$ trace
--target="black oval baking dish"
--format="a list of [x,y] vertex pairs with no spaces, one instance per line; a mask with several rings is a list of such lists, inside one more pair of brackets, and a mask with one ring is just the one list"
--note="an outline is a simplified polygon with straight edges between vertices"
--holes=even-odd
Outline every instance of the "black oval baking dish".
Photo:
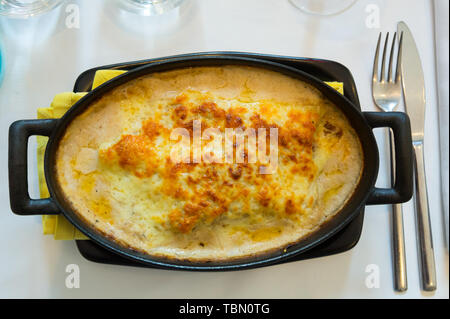
[[[60,119],[26,120],[15,121],[9,128],[9,183],[11,207],[14,214],[23,215],[62,214],[81,231],[98,244],[122,256],[138,262],[159,268],[185,270],[234,270],[266,266],[292,257],[314,247],[334,235],[353,219],[364,205],[401,203],[409,200],[413,192],[411,134],[409,119],[406,114],[398,112],[379,113],[375,112],[362,112],[345,97],[317,78],[296,69],[276,63],[256,59],[222,55],[217,56],[183,57],[169,61],[146,65],[125,73],[107,82],[93,90],[81,99]],[[56,178],[55,169],[56,150],[68,124],[87,109],[94,101],[114,88],[134,79],[151,73],[198,66],[220,66],[222,65],[242,65],[268,69],[300,80],[310,84],[320,91],[344,113],[357,133],[362,145],[364,158],[364,166],[360,181],[351,197],[340,211],[316,231],[291,245],[263,254],[225,261],[196,262],[155,257],[121,245],[89,225],[72,210],[68,200],[64,197]],[[44,160],[44,170],[50,198],[42,199],[30,199],[28,192],[27,169],[27,148],[28,138],[33,135],[41,135],[49,137]],[[378,175],[379,161],[378,149],[372,129],[379,127],[388,127],[392,129],[395,141],[395,160],[398,165],[395,178],[395,185],[391,188],[376,188],[375,183]]]

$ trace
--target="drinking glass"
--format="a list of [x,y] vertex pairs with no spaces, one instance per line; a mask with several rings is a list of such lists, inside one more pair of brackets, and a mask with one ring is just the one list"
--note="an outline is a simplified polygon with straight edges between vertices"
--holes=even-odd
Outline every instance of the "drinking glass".
[[115,0],[118,1],[119,6],[128,11],[145,16],[151,16],[160,15],[172,10],[180,6],[184,0]]
[[306,13],[316,15],[324,16],[335,15],[343,12],[352,6],[357,0],[289,0],[293,5],[301,10]]
[[47,12],[53,9],[63,2],[63,0],[0,0],[0,15],[16,18],[27,18]]

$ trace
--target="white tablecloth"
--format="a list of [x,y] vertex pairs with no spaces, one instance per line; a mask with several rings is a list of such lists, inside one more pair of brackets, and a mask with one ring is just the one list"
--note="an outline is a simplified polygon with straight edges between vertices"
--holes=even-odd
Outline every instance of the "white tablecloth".
[[449,2],[446,0],[434,0],[435,26],[436,60],[437,83],[438,99],[438,110],[440,134],[441,168],[443,211],[446,228],[446,233],[447,249],[449,244],[449,156],[449,106],[449,18]]
[[[0,35],[5,63],[4,77],[0,87],[0,146],[3,151],[0,156],[0,206],[0,248],[2,259],[0,266],[0,297],[71,297],[229,298],[449,298],[448,252],[445,247],[440,189],[437,95],[432,5],[430,1],[386,0],[360,0],[346,12],[337,16],[321,18],[304,14],[285,0],[192,0],[183,9],[156,20],[133,18],[115,10],[111,1],[72,1],[80,11],[79,28],[68,28],[73,22],[73,7],[62,6],[54,12],[32,20],[16,21],[0,18]],[[370,83],[373,57],[378,32],[396,31],[396,22],[402,20],[407,22],[418,44],[425,74],[427,100],[426,123],[426,170],[436,258],[438,290],[433,293],[421,293],[415,233],[415,223],[412,201],[404,205],[409,290],[403,294],[393,292],[389,206],[367,207],[362,235],[356,247],[343,254],[246,271],[219,273],[193,273],[104,265],[88,262],[79,255],[74,242],[57,241],[41,235],[40,217],[20,217],[12,214],[9,205],[7,178],[7,131],[11,122],[18,119],[34,118],[37,107],[47,106],[55,93],[71,90],[75,79],[84,70],[98,65],[199,51],[230,50],[332,59],[344,64],[351,70],[356,82],[363,110],[375,110],[371,96]],[[376,134],[380,147],[381,164],[378,186],[386,186],[388,180],[385,131],[377,128]],[[80,288],[69,289],[65,287],[66,266],[76,263],[80,269]],[[375,268],[379,271],[379,288],[368,288],[365,281]],[[36,172],[30,168],[30,192],[35,198],[38,194]],[[33,143],[31,143],[30,164],[35,162]],[[375,20],[379,12],[379,29]]]

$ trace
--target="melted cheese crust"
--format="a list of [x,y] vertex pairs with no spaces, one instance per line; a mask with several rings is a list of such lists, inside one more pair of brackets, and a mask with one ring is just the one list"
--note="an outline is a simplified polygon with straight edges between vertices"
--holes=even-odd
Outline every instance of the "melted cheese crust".
[[[255,255],[286,246],[310,234],[338,212],[352,194],[360,179],[363,160],[360,141],[344,115],[314,88],[300,81],[274,72],[256,68],[237,66],[199,67],[154,74],[137,79],[119,87],[99,99],[69,125],[57,151],[56,171],[58,180],[67,199],[78,214],[97,229],[121,244],[154,256],[200,261],[219,260]],[[259,174],[262,162],[251,163],[247,160],[242,163],[173,163],[169,155],[177,141],[169,137],[174,128],[185,128],[191,133],[193,121],[201,121],[202,131],[207,128],[219,128],[217,134],[223,135],[226,128],[278,128],[278,165],[274,174]],[[201,143],[204,156],[220,153],[212,139]],[[239,145],[234,143],[235,152]]]

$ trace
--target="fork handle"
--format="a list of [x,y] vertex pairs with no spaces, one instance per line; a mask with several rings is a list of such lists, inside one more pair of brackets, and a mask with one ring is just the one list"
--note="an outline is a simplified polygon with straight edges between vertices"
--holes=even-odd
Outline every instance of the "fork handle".
[[[407,276],[406,263],[405,244],[403,220],[402,204],[394,204],[392,207],[392,229],[393,257],[394,279],[394,287],[396,291],[403,292],[407,290]],[[392,185],[395,185],[395,172],[396,168],[395,157],[395,144],[392,132],[389,128],[388,133],[389,137],[391,172],[391,177]]]
[[423,143],[422,141],[414,141],[413,144],[415,156],[415,184],[416,190],[415,194],[416,208],[416,220],[418,236],[419,251],[420,255],[422,275],[421,277],[424,291],[432,291],[436,289],[436,276],[434,254],[430,220],[426,181],[424,162]]

